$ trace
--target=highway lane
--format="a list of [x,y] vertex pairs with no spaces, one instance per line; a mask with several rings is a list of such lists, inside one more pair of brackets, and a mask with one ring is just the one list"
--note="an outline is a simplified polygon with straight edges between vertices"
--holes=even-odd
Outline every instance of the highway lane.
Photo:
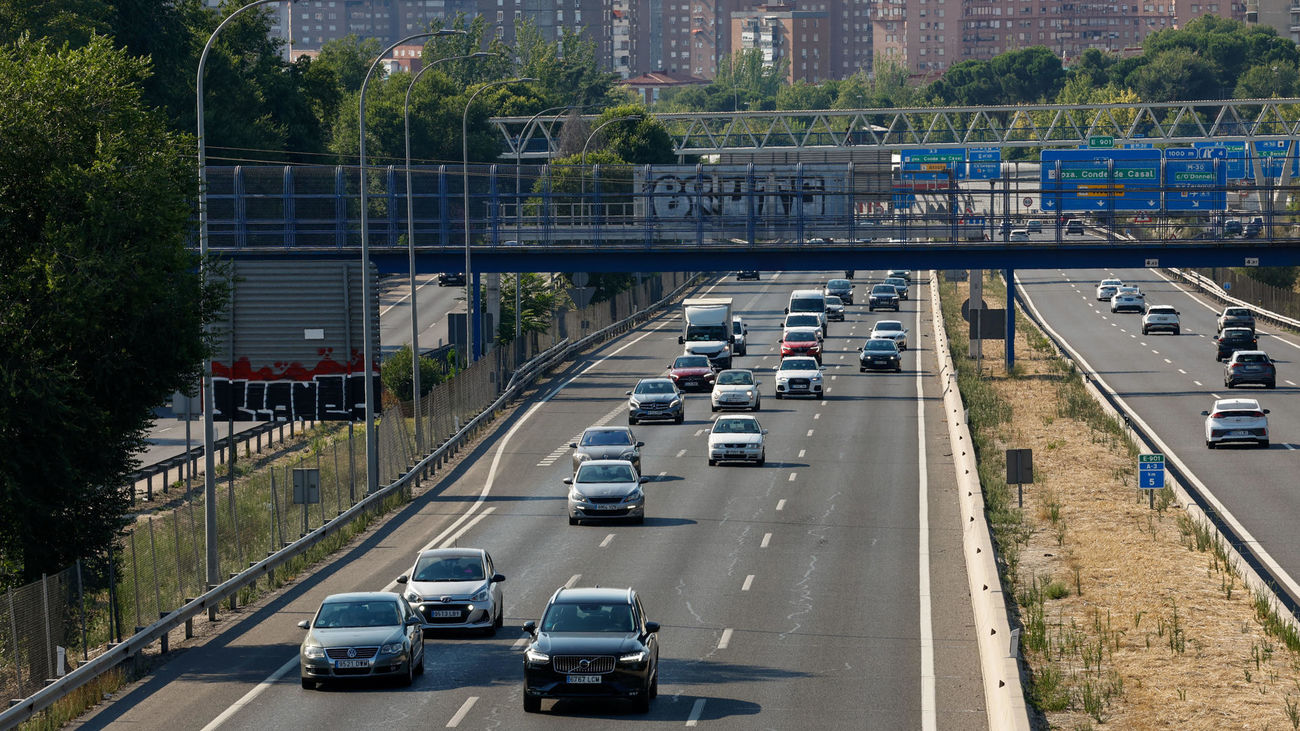
[[[790,728],[815,719],[819,728],[923,728],[922,673],[942,669],[941,728],[982,728],[978,670],[969,631],[970,611],[960,559],[955,512],[935,516],[951,522],[936,530],[932,552],[949,560],[932,564],[930,593],[942,624],[923,634],[918,537],[918,413],[914,364],[919,350],[931,371],[934,359],[915,331],[903,374],[858,374],[855,354],[873,319],[862,306],[851,307],[850,322],[833,324],[826,360],[829,391],[822,401],[772,399],[780,318],[789,289],[825,280],[811,275],[768,275],[759,283],[723,282],[712,293],[731,296],[750,325],[750,354],[737,364],[758,369],[766,397],[759,418],[770,431],[767,466],[706,466],[703,436],[711,417],[706,395],[690,396],[684,425],[641,425],[650,517],[644,526],[567,526],[562,479],[570,473],[568,441],[592,423],[625,423],[624,392],[638,376],[657,375],[677,351],[678,315],[664,316],[596,352],[548,385],[549,399],[528,404],[444,480],[445,488],[419,500],[332,563],[243,618],[216,639],[175,659],[152,677],[85,722],[91,728],[126,722],[148,728],[176,727],[267,728],[386,724],[404,729],[459,720],[460,727],[604,727],[611,723],[670,722],[737,728]],[[305,692],[296,682],[297,620],[309,617],[322,595],[339,591],[381,588],[407,569],[416,549],[439,537],[488,548],[505,575],[507,629],[496,638],[431,637],[428,673],[411,690],[375,685]],[[664,624],[661,695],[647,718],[614,705],[556,704],[553,714],[523,715],[517,625],[538,616],[552,591],[564,583],[636,586],[652,618]],[[926,289],[916,287],[900,318],[915,329]],[[928,433],[938,424],[937,393],[930,393]],[[951,463],[932,470],[931,480],[951,482]],[[922,638],[934,647],[935,660],[923,671]],[[457,519],[484,494],[473,519]],[[265,685],[257,685],[284,666],[288,672]],[[932,462],[942,466],[944,450],[931,449]]]
[[[1296,385],[1300,380],[1300,339],[1260,325],[1258,346],[1278,361],[1278,388],[1272,391],[1250,386],[1229,390],[1223,386],[1223,364],[1215,361],[1215,317],[1221,306],[1189,292],[1152,270],[1097,269],[1093,270],[1017,272],[1023,289],[1051,327],[1066,338],[1169,447],[1290,576],[1300,576],[1300,546],[1294,539],[1294,517],[1300,510],[1300,500],[1291,477],[1300,461],[1300,389]],[[1202,410],[1210,409],[1216,397],[1255,397],[1270,413],[1271,448],[1264,450],[1246,446],[1232,446],[1209,450],[1204,446]],[[1139,314],[1110,314],[1108,304],[1094,300],[1095,285],[1107,275],[1141,286],[1149,304],[1171,304],[1181,312],[1182,333],[1179,337],[1163,334],[1141,335]]]

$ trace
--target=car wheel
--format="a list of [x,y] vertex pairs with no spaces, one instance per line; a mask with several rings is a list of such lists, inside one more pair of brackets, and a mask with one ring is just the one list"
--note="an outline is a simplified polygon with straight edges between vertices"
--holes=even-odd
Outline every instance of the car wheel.
[[711,458],[707,460],[708,466],[716,466],[717,462],[717,461]]
[[1275,381],[1271,381],[1266,384],[1267,389],[1275,389],[1276,385]]
[[1268,449],[1270,446],[1270,441],[1266,439],[1258,442],[1259,446],[1264,449]]
[[775,393],[775,397],[777,400],[781,400],[783,398],[783,394],[779,391]]
[[1171,331],[1173,335],[1177,336],[1181,334],[1181,329],[1179,328],[1175,328]]
[[674,418],[674,423],[678,424],[682,424],[684,420],[684,414],[680,413]]
[[643,515],[637,517],[632,521],[634,525],[638,525],[639,526],[644,525],[645,519],[644,513]]
[[1233,382],[1225,380],[1224,384],[1225,388],[1232,389],[1234,386]]
[[861,367],[860,365],[860,373],[864,373],[868,370],[867,369],[866,367]]
[[571,526],[580,524],[580,520],[577,518],[569,515],[568,522],[570,526]]
[[541,698],[530,696],[525,694],[523,697],[523,708],[526,713],[539,713],[541,709]]
[[755,464],[759,467],[763,467],[765,464],[765,451],[758,459]]
[[422,676],[425,672],[425,659],[427,648],[422,647],[421,655],[420,660],[416,667],[416,673]]
[[638,423],[636,418],[629,416],[628,419],[628,424],[631,425],[635,425]]
[[869,312],[874,312],[874,306],[869,306]]
[[1143,335],[1147,335],[1148,333],[1148,329],[1144,326],[1141,330],[1141,334]]
[[757,412],[761,410],[761,399],[756,399],[752,411]]
[[639,714],[645,714],[650,712],[651,700],[649,696],[649,685],[647,684],[641,695],[633,700],[633,707],[635,712]]
[[1209,440],[1206,440],[1205,444],[1207,448],[1212,450],[1215,449],[1215,443]]
[[715,405],[711,405],[711,411],[716,413],[719,409],[719,407]]
[[896,367],[894,372],[897,373],[901,373],[902,371],[901,365]]
[[315,690],[317,686],[316,681],[307,677],[301,677],[301,685],[303,689]]
[[399,684],[403,687],[410,687],[413,683],[415,674],[414,663],[408,659],[406,670],[405,674],[399,677]]
[[653,699],[657,698],[658,692],[658,683],[657,670],[652,678],[648,693],[648,697],[653,700]]

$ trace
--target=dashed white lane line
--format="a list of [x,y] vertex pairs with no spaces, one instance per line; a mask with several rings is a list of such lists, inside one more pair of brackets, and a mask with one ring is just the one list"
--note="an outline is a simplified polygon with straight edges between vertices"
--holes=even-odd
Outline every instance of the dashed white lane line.
[[446,725],[447,728],[453,728],[458,727],[459,723],[463,720],[478,700],[478,696],[469,696],[457,712],[448,722]]
[[667,475],[667,471],[666,470],[664,471],[660,471],[658,474],[659,477],[663,477]]
[[786,499],[779,499],[776,508],[777,511],[783,511],[786,503]]
[[1168,358],[1164,358],[1163,360],[1168,364],[1172,364],[1172,361]]
[[699,428],[701,429],[697,429],[694,435],[695,437],[699,437],[705,433],[706,432],[706,428]]
[[1297,385],[1296,383],[1290,380],[1286,380],[1284,379],[1286,383],[1293,386]]
[[1181,369],[1177,369],[1180,374],[1182,374],[1186,375],[1186,371],[1180,368]]
[[1216,399],[1220,399],[1222,398],[1219,394],[1215,393],[1211,393],[1210,395],[1214,398]]
[[753,581],[756,575],[747,575],[740,590],[746,592],[750,590]]
[[807,432],[806,436],[808,437],[812,437],[814,433],[814,429],[809,429]]
[[1193,379],[1193,383],[1197,386],[1203,386],[1203,385],[1200,381],[1194,380]]
[[229,707],[204,727],[202,731],[211,731],[219,726],[281,678],[292,670],[298,668],[300,657],[293,657],[268,677],[262,681],[234,704]]
[[565,588],[570,589],[574,587],[581,578],[582,574],[574,574],[564,585]]
[[1144,347],[1147,347],[1147,343],[1141,340],[1139,344]]
[[[801,459],[804,458],[806,453],[806,449],[800,449],[800,450],[797,457]],[[1290,383],[1289,380],[1288,383]]]
[[797,479],[796,478],[797,472],[793,472],[788,476],[788,481],[793,482]]
[[527,645],[530,638],[525,636],[519,638],[512,644],[511,649],[516,651],[521,649]]
[[1152,349],[1151,353],[1159,355],[1159,351]]
[[769,532],[764,534],[760,544],[760,548],[767,548],[769,545],[772,535],[773,534]]
[[837,375],[833,375],[830,377],[832,381],[837,379]]
[[705,699],[696,699],[685,723],[685,727],[696,727],[701,716],[706,702]]
[[680,458],[686,454],[688,450],[684,449],[681,449],[675,456],[677,457],[675,458]]
[[[821,402],[821,406],[825,407],[828,403],[828,402],[824,400]],[[828,389],[827,389],[828,391],[830,390]]]
[[728,648],[733,632],[732,628],[725,628],[722,633],[717,646],[719,650]]
[[615,533],[609,533],[603,540],[599,545],[599,547],[604,548],[609,546],[609,545],[615,537]]
[[815,419],[813,420],[819,420],[821,415],[820,413],[816,413],[813,418]]

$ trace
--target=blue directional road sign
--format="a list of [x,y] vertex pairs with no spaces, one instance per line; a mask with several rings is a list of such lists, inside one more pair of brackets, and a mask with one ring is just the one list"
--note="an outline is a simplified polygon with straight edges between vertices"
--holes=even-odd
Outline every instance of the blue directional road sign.
[[957,179],[965,179],[966,148],[920,148],[900,150],[901,176],[902,180],[948,180],[948,169],[955,169]]
[[1170,211],[1217,211],[1226,209],[1226,161],[1219,159],[1167,159],[1164,164],[1164,209]]
[[968,163],[965,177],[969,180],[993,180],[1001,177],[1001,149],[994,147],[989,148],[970,148],[967,152]]
[[1160,170],[1161,151],[1156,149],[1055,149],[1042,151],[1041,157],[1042,209],[1046,211],[1158,211],[1162,204]]
[[1246,146],[1245,141],[1208,141],[1193,143],[1193,147],[1200,151],[1201,157],[1213,157],[1222,156],[1227,162],[1226,178],[1233,180],[1239,180],[1253,178],[1253,171],[1248,170]]
[[[1289,160],[1290,166],[1290,174],[1294,176],[1300,171],[1297,167],[1297,154],[1289,139],[1271,139],[1253,141],[1253,156],[1260,158],[1262,175],[1273,177],[1280,177],[1283,171],[1285,161]],[[1255,170],[1252,163],[1250,170],[1252,177]]]
[[1139,456],[1138,468],[1139,488],[1144,489],[1161,489],[1165,487],[1165,458],[1163,454],[1144,454]]

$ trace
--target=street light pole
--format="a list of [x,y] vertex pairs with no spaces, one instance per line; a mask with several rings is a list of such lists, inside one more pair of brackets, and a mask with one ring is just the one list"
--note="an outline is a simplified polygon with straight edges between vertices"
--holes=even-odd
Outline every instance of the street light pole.
[[465,264],[464,270],[466,299],[466,358],[465,363],[467,367],[477,358],[477,351],[473,342],[473,327],[474,311],[471,290],[473,283],[471,272],[471,240],[469,207],[467,123],[468,113],[476,97],[486,89],[510,83],[538,81],[534,78],[525,78],[506,79],[485,83],[472,93],[465,107],[462,118],[462,180]]
[[409,111],[411,94],[416,84],[426,71],[443,62],[493,56],[497,54],[483,52],[438,59],[424,65],[412,78],[406,91],[403,110],[405,146],[405,164],[407,214],[411,333],[413,361],[412,367],[413,411],[417,450],[422,450],[424,443],[420,412],[421,385],[420,380],[420,356],[415,247],[414,242],[415,232],[413,212],[411,141]]
[[448,35],[463,35],[466,31],[442,29],[408,36],[388,46],[370,64],[359,93],[359,173],[361,232],[361,265],[363,332],[363,362],[366,432],[367,494],[372,494],[378,490],[378,437],[375,427],[374,401],[375,397],[372,371],[374,354],[372,345],[373,329],[370,314],[370,297],[367,180],[365,141],[365,97],[369,81],[379,63],[396,47],[417,39]]
[[[210,589],[221,583],[217,541],[217,523],[214,450],[215,446],[213,414],[215,406],[212,373],[212,357],[205,354],[201,372],[204,422],[204,489],[206,572],[206,583]],[[196,127],[199,188],[198,197],[201,282],[206,290],[209,274],[208,254],[209,244],[207,197],[204,79],[206,61],[218,35],[235,17],[251,9],[274,2],[282,2],[286,0],[255,0],[233,12],[220,22],[207,41],[201,53],[196,74]],[[208,610],[210,621],[216,621],[216,610],[214,606]],[[204,324],[205,333],[211,334],[210,325]],[[291,4],[298,0],[287,0]]]

